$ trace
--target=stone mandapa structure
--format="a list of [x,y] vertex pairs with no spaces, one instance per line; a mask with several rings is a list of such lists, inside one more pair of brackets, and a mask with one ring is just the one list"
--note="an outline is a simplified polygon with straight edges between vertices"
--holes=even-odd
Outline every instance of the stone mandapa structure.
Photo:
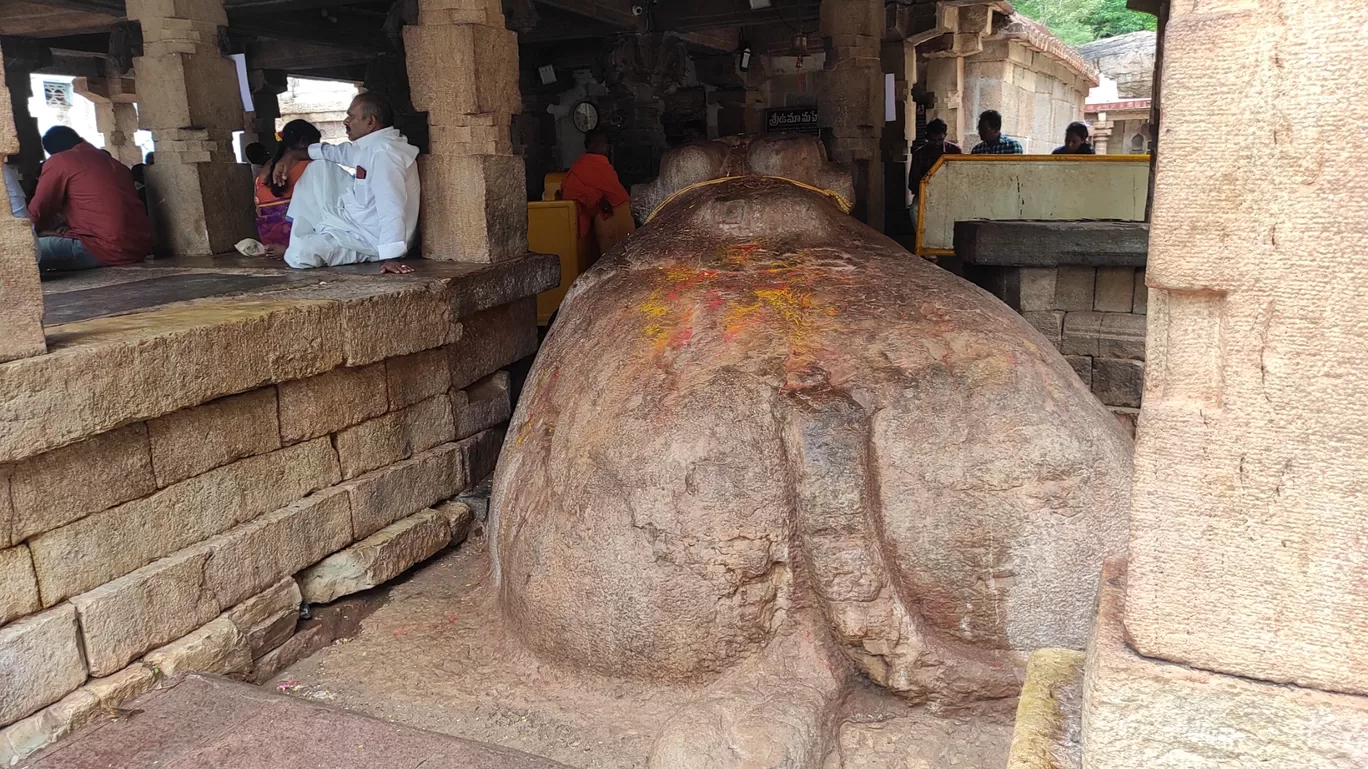
[[[310,651],[306,638],[292,643],[300,601],[324,602],[380,584],[465,536],[472,515],[464,506],[442,504],[492,473],[511,406],[506,366],[536,351],[535,293],[557,282],[554,258],[531,257],[453,278],[422,278],[379,285],[362,276],[338,276],[322,286],[306,281],[238,297],[200,299],[49,327],[53,351],[0,366],[0,416],[0,636],[0,761],[3,766],[152,685],[156,676],[196,669],[261,681]],[[143,280],[174,280],[178,272],[164,268],[147,276]]]
[[1019,315],[960,279],[906,252],[846,214],[851,190],[813,138],[796,137],[693,147],[666,157],[661,178],[640,200],[664,199],[650,223],[576,282],[528,379],[495,478],[491,529],[503,610],[513,632],[536,652],[567,665],[709,687],[708,694],[676,716],[657,740],[651,766],[822,766],[832,712],[855,671],[912,700],[957,703],[1016,696],[1025,652],[1044,646],[1082,647],[1091,621],[1102,560],[1125,540],[1131,441],[1051,345]]
[[[244,120],[232,62],[219,55],[218,34],[225,10],[215,0],[129,1],[129,14],[142,23],[142,50],[136,60],[142,118],[158,142],[154,181],[178,197],[159,222],[180,258],[62,277],[40,284],[28,221],[0,217],[3,336],[0,347],[0,764],[5,767],[152,686],[158,678],[194,669],[261,681],[313,650],[321,634],[295,630],[301,602],[324,602],[380,584],[464,537],[473,514],[452,499],[492,473],[512,404],[507,366],[536,352],[536,294],[559,283],[556,257],[529,255],[517,215],[486,205],[483,176],[468,176],[458,200],[427,194],[453,179],[429,168],[424,180],[424,215],[457,226],[463,239],[428,241],[442,261],[417,263],[414,276],[375,279],[373,266],[303,273],[258,260],[192,257],[230,247],[242,216],[250,225],[245,166],[231,162],[230,134]],[[30,123],[0,110],[0,155],[18,151],[18,131]],[[471,144],[435,142],[433,159],[461,163],[466,154],[505,148]],[[424,106],[434,114],[460,114],[460,93],[424,92]],[[116,105],[129,93],[121,82],[86,84]],[[516,81],[516,56],[508,69],[479,73],[495,82]],[[498,249],[486,248],[491,225],[504,239]],[[467,71],[464,85],[473,89],[478,73]]]
[[910,38],[926,61],[923,82],[917,82],[913,92],[926,107],[926,119],[944,119],[949,127],[949,137],[967,152],[978,142],[977,117],[990,108],[1003,114],[1003,133],[1020,140],[1026,154],[1048,154],[1062,142],[1066,125],[1083,117],[1083,106],[1090,88],[1099,84],[1096,70],[1043,26],[1014,12],[1007,3],[940,3],[937,8],[937,27]]

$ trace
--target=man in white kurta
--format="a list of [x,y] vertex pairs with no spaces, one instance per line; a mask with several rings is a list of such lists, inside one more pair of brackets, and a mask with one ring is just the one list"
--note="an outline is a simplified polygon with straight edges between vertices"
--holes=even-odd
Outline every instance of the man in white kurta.
[[[293,221],[290,241],[283,258],[295,269],[397,259],[405,255],[413,242],[418,218],[420,191],[416,159],[418,152],[392,124],[392,114],[386,104],[375,94],[362,94],[352,101],[345,122],[350,142],[341,145],[313,144],[304,151],[290,151],[290,162],[277,162],[276,174],[286,174],[290,165],[307,157],[314,161],[297,182],[288,214]],[[338,165],[356,169],[354,180],[339,172]],[[392,269],[386,264],[384,271],[412,271],[407,269]]]

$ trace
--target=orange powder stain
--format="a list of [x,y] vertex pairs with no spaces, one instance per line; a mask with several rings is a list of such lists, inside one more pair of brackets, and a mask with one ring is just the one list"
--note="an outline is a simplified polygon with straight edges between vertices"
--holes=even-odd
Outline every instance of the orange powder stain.
[[[558,380],[560,371],[559,366],[555,366],[548,372],[544,370],[532,387],[533,394],[530,407],[525,419],[518,429],[515,441],[515,446],[521,446],[528,436],[529,431],[537,420],[544,398],[549,397],[550,392]],[[544,428],[545,435],[554,432],[554,427]]]
[[763,249],[758,243],[752,243],[730,244],[725,247],[723,254],[723,262],[733,267],[744,267],[750,265]]
[[752,274],[776,276],[765,280],[761,286],[742,290],[739,296],[729,295],[727,283],[706,289],[700,302],[691,301],[690,292],[718,278],[719,272],[675,265],[659,269],[657,283],[636,307],[643,317],[642,332],[659,352],[687,347],[694,337],[696,311],[702,310],[708,317],[717,318],[724,343],[735,343],[743,334],[762,333],[771,338],[778,337],[788,346],[791,365],[805,365],[821,353],[823,332],[832,330],[839,308],[818,299],[814,286],[831,278],[824,269],[808,269],[803,253],[779,259],[755,243],[729,244],[724,250],[724,261],[735,266],[759,267]]
[[[681,266],[660,267],[660,279],[657,284],[637,307],[647,320],[643,327],[643,333],[656,347],[659,352],[669,347],[680,348],[687,346],[693,335],[692,320],[695,309],[690,305],[686,306],[682,299],[687,292],[715,278],[718,273],[714,270],[703,270]],[[708,295],[715,296],[717,291],[711,291]]]

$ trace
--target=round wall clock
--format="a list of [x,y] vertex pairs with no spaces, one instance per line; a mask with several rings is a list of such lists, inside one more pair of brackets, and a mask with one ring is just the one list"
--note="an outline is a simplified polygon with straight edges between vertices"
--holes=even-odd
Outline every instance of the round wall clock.
[[574,126],[582,132],[587,132],[597,128],[599,121],[599,114],[597,109],[594,104],[588,101],[583,101],[576,105],[573,110],[572,115]]

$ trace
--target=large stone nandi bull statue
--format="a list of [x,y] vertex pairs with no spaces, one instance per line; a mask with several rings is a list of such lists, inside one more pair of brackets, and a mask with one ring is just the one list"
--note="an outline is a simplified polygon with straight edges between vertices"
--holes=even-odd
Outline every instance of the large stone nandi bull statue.
[[491,536],[502,611],[521,640],[543,657],[605,673],[708,686],[708,693],[666,725],[650,756],[651,767],[821,767],[832,736],[835,706],[855,674],[913,700],[962,702],[1016,695],[1027,651],[1044,646],[1082,647],[1088,632],[1103,558],[1124,548],[1129,500],[1130,440],[1047,341],[1013,311],[976,287],[920,259],[846,214],[852,184],[812,137],[692,145],[666,157],[659,180],[634,192],[642,211],[656,209],[648,224],[577,280],[536,362],[511,425],[496,476]]

